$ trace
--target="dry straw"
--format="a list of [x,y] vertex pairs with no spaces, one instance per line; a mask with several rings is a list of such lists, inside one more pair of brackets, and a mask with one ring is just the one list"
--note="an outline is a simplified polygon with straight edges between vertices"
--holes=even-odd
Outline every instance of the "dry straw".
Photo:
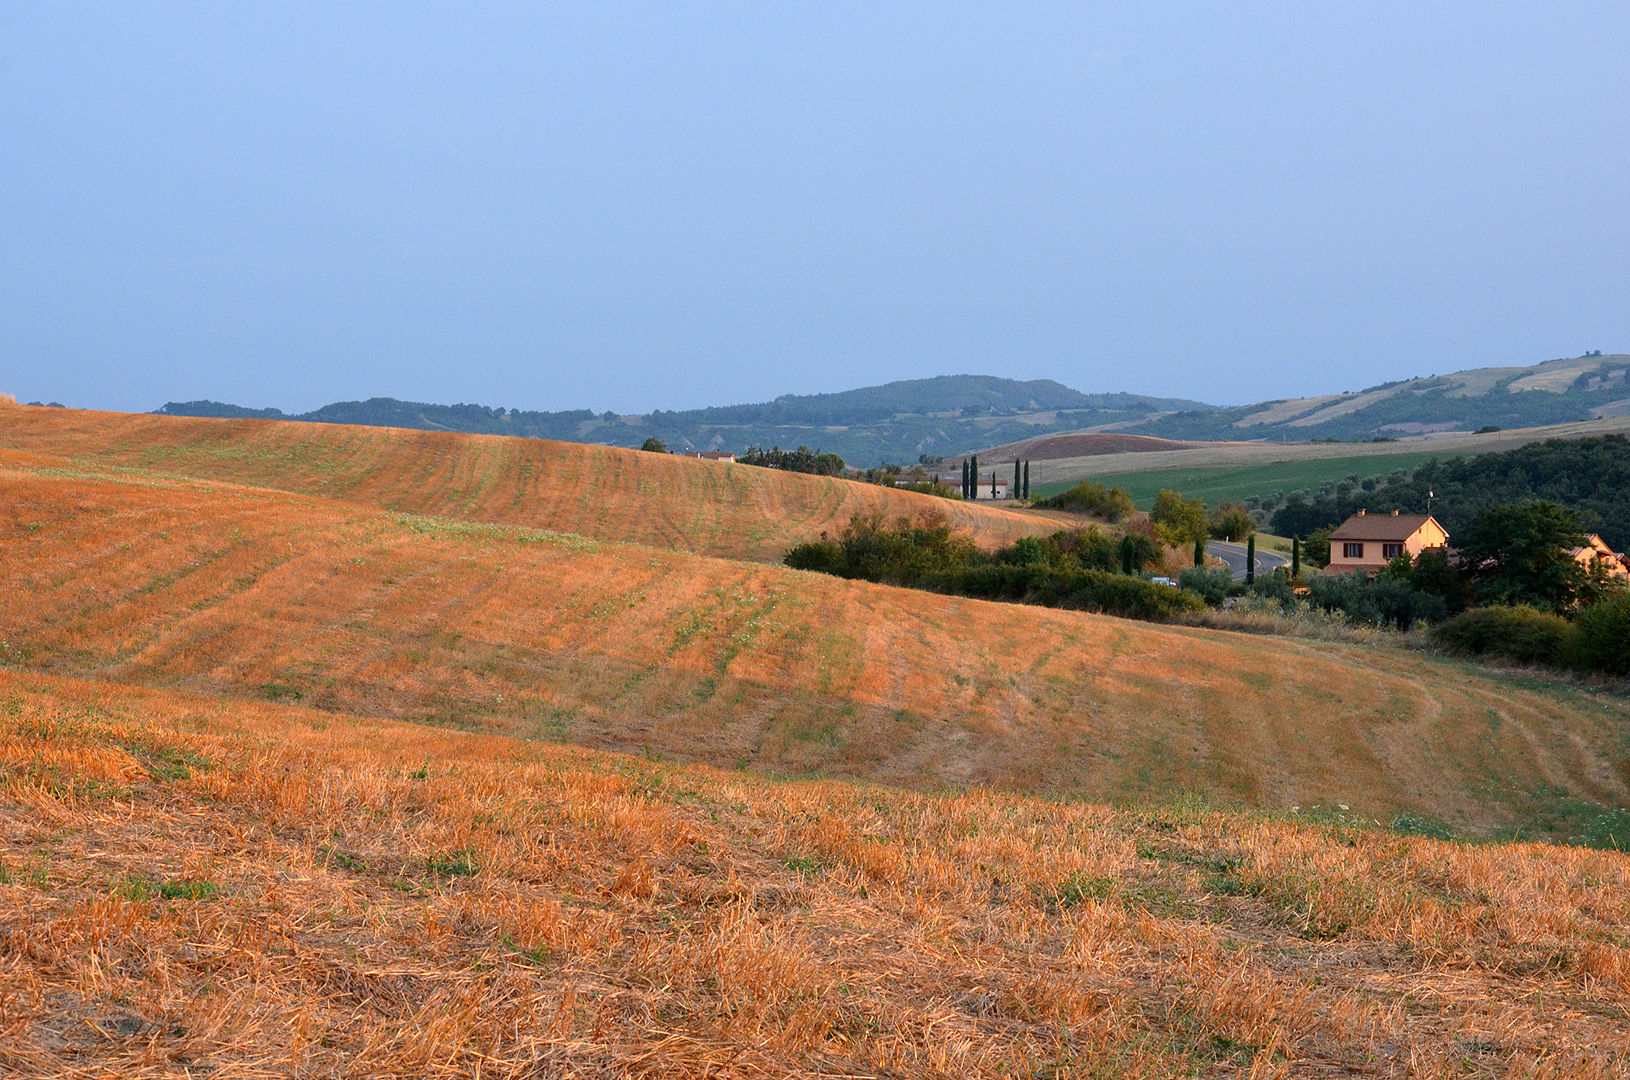
[[10,1076],[911,1076],[1622,1076],[1630,1041],[1622,1015],[1629,983],[1630,865],[1621,854],[1526,845],[1470,847],[1375,832],[1189,809],[1134,812],[978,792],[936,797],[834,783],[788,783],[265,704],[251,705],[0,672],[0,807],[5,883],[0,886],[0,1060]]

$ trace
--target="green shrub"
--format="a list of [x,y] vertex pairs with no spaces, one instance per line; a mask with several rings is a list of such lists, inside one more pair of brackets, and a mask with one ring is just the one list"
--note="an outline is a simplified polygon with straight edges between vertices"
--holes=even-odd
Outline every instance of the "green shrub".
[[1066,608],[1148,620],[1166,620],[1184,612],[1205,610],[1200,598],[1167,585],[1153,583],[1139,578],[1097,570],[1062,569],[1042,564],[1022,566],[1000,565],[973,567],[949,578],[924,581],[928,587],[974,597],[1017,600],[1043,606]]
[[1454,650],[1478,655],[1491,654],[1526,663],[1562,664],[1571,657],[1576,633],[1575,626],[1560,616],[1525,606],[1512,607],[1492,605],[1473,608],[1438,625],[1433,632],[1437,640]]
[[1418,621],[1435,622],[1442,620],[1447,613],[1444,597],[1416,589],[1407,579],[1384,572],[1372,579],[1361,570],[1350,574],[1316,576],[1308,580],[1309,600],[1315,606],[1327,611],[1338,612],[1353,621],[1382,627],[1391,626],[1406,630]]
[[1202,567],[1191,567],[1179,572],[1179,582],[1183,590],[1196,596],[1212,607],[1220,606],[1229,595],[1234,583],[1232,573],[1226,568],[1209,569]]
[[1055,509],[1101,517],[1107,521],[1115,523],[1135,512],[1135,507],[1130,496],[1121,487],[1107,488],[1103,485],[1089,480],[1084,480],[1059,495],[1035,501],[1033,505],[1040,508]]
[[1630,675],[1630,596],[1621,596],[1595,604],[1585,610],[1578,622],[1574,658],[1579,667],[1618,676]]
[[936,511],[920,514],[916,519],[900,518],[890,523],[878,512],[853,517],[836,542],[826,538],[793,547],[784,557],[784,563],[794,569],[816,570],[844,577],[900,585],[915,585],[928,576],[940,577],[957,572],[980,555],[970,538],[953,535],[944,517]]

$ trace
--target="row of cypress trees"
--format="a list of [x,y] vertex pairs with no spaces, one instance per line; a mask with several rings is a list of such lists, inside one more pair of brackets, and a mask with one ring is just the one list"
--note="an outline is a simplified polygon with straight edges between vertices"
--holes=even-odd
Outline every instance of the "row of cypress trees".
[[[962,494],[965,499],[976,499],[979,480],[979,469],[977,455],[969,455],[962,463]],[[1016,461],[1014,463],[1014,478],[1011,490],[1015,498],[1028,499],[1030,483],[1030,461]],[[994,485],[994,473],[991,481]]]

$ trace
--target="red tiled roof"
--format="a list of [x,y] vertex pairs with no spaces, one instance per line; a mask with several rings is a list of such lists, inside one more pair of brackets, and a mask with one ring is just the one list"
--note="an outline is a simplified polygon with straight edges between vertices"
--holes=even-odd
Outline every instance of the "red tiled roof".
[[1329,535],[1332,541],[1346,540],[1363,541],[1406,541],[1432,518],[1428,515],[1354,514]]

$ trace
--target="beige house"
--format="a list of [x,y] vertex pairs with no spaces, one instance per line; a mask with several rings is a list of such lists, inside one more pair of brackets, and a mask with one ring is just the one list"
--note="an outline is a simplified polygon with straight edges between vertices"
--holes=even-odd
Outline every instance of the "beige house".
[[1570,554],[1588,572],[1598,563],[1610,578],[1630,579],[1630,568],[1624,554],[1614,552],[1596,533],[1586,534],[1587,542],[1585,546],[1571,550]]
[[1399,554],[1407,553],[1413,558],[1426,549],[1446,547],[1448,534],[1430,515],[1402,515],[1398,513],[1369,515],[1361,509],[1330,534],[1330,562],[1324,573],[1333,574],[1380,570]]
[[732,463],[736,460],[734,452],[696,451],[688,451],[684,456],[707,460],[720,461]]

